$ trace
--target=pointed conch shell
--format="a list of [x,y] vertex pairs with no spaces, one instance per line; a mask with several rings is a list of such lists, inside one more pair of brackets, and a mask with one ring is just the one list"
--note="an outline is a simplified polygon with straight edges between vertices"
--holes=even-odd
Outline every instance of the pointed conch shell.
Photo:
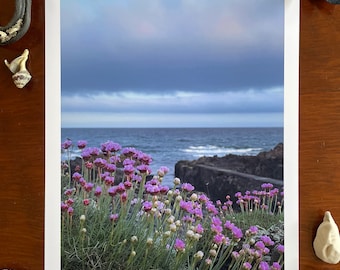
[[10,63],[6,60],[4,61],[6,65],[13,74],[12,78],[15,84],[18,88],[22,88],[30,81],[32,77],[28,71],[26,67],[26,63],[28,59],[29,52],[26,48],[23,53],[18,57],[11,61]]
[[313,245],[316,256],[326,263],[333,264],[337,264],[340,260],[340,237],[338,227],[335,222],[330,212],[326,211],[324,216],[323,221],[319,226],[317,230],[316,236],[314,240]]

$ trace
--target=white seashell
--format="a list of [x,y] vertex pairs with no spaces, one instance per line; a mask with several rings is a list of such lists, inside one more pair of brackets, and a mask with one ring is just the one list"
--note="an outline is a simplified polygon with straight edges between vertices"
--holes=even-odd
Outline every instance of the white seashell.
[[4,61],[6,65],[13,74],[12,78],[15,84],[18,88],[22,88],[30,81],[32,77],[26,68],[26,63],[28,59],[29,52],[28,49],[25,49],[22,55],[21,55],[10,62],[10,63],[6,60]]
[[335,264],[339,263],[340,259],[340,239],[339,230],[330,212],[326,211],[324,216],[323,221],[319,226],[317,230],[316,236],[314,240],[313,245],[316,256],[325,262],[331,264]]

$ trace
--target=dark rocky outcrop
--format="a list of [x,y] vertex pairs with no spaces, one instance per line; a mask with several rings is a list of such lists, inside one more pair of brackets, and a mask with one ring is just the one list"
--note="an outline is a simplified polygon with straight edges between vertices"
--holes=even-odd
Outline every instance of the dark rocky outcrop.
[[197,191],[204,192],[208,194],[211,200],[220,200],[224,201],[227,194],[233,197],[235,193],[239,191],[244,192],[248,190],[251,191],[255,189],[260,190],[261,184],[269,182],[273,184],[277,188],[281,189],[283,185],[283,144],[279,143],[276,147],[266,152],[262,152],[255,156],[249,156],[227,155],[223,157],[202,157],[193,161],[180,161],[175,164],[175,176],[179,178],[184,182],[188,182],[194,185]]

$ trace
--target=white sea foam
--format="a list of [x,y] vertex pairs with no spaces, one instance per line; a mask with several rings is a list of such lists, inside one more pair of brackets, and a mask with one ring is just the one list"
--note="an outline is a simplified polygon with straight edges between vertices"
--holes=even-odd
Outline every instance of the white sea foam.
[[76,159],[77,157],[81,157],[81,150],[77,150],[79,149],[75,150],[71,150],[70,152],[68,152],[64,150],[61,151],[61,161],[65,161],[69,159],[72,160]]
[[203,145],[199,146],[190,146],[182,151],[191,154],[195,157],[208,156],[222,156],[230,154],[241,155],[255,155],[259,153],[262,149],[263,148],[233,148],[223,147],[212,145]]

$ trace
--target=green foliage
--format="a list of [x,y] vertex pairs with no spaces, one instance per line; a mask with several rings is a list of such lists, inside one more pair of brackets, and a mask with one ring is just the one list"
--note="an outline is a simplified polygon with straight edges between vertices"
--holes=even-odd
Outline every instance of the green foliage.
[[[271,254],[282,241],[270,244],[261,250],[255,245],[260,239],[258,232],[252,232],[248,228],[255,225],[259,228],[267,229],[283,220],[282,205],[276,209],[277,195],[269,195],[269,191],[258,197],[263,206],[249,204],[241,206],[241,212],[235,212],[230,204],[218,205],[213,203],[204,194],[198,195],[190,184],[181,185],[179,179],[174,179],[174,186],[169,191],[161,184],[167,169],[161,169],[150,179],[147,167],[139,167],[144,164],[139,158],[116,153],[104,153],[84,159],[78,173],[70,170],[70,161],[63,163],[62,170],[61,236],[62,270],[79,269],[132,269],[215,269],[240,269],[244,263],[250,263],[255,270],[261,262],[272,264]],[[128,160],[125,164],[134,164],[133,172],[127,172],[124,161]],[[117,165],[117,170],[107,172],[107,164]],[[107,182],[105,177],[114,177],[114,183]],[[281,255],[278,261],[282,266],[283,260]]]

